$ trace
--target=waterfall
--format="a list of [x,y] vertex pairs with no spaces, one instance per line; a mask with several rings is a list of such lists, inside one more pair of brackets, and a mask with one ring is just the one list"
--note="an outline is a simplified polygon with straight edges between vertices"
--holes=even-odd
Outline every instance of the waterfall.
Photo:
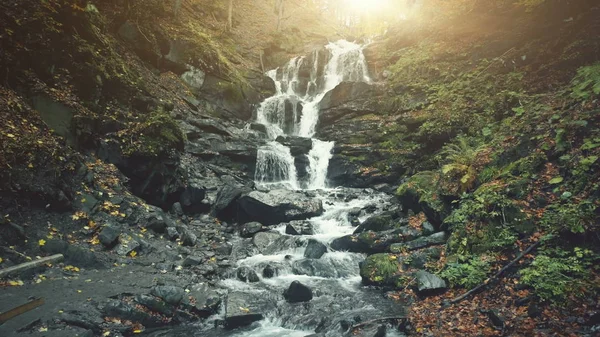
[[[259,149],[255,179],[258,185],[266,187],[283,185],[295,189],[303,188],[314,189],[322,189],[327,187],[327,173],[334,143],[321,141],[314,138],[319,118],[319,104],[325,94],[344,81],[359,82],[371,82],[361,45],[341,40],[327,45],[324,51],[314,51],[311,55],[292,58],[284,67],[267,72],[267,76],[274,80],[276,87],[276,94],[262,102],[257,111],[257,122],[265,125],[269,139],[273,140]],[[307,181],[298,182],[296,160],[287,147],[274,141],[277,137],[285,135],[299,137],[312,138],[313,147],[307,155],[309,164]]]

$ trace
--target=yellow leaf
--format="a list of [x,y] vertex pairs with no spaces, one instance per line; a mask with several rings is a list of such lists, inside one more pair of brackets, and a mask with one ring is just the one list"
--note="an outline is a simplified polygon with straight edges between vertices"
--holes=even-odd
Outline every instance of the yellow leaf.
[[10,281],[8,282],[10,286],[23,286],[24,284],[25,283],[21,280],[17,280],[19,281]]
[[30,162],[28,165],[28,168],[33,168],[34,167]]
[[11,138],[15,138],[15,135],[8,133],[10,134],[6,134],[7,137]]
[[39,245],[40,246],[44,246],[46,243],[47,242],[43,239],[41,239],[38,241]]
[[0,256],[0,263],[4,262],[3,261],[3,260]]
[[59,311],[57,312],[61,314],[65,312],[63,310],[59,310]]
[[137,329],[139,330],[134,330],[133,333],[135,334],[139,334],[143,332],[143,330],[141,330]]
[[246,313],[250,312],[250,309],[241,307],[239,307],[240,310]]
[[47,332],[48,330],[48,328],[46,327],[42,327],[37,331],[42,332]]
[[105,331],[107,332],[104,332],[102,336],[106,337],[110,335],[110,331]]
[[133,258],[137,256],[137,252],[135,251],[131,251],[129,255]]
[[77,293],[82,293],[82,290],[77,290]]

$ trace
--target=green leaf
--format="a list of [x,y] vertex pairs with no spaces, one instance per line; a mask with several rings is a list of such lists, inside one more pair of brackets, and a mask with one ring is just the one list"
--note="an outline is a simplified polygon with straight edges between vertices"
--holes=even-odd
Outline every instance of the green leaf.
[[559,177],[561,176],[553,178],[548,182],[551,184],[559,184],[564,181],[563,177]]

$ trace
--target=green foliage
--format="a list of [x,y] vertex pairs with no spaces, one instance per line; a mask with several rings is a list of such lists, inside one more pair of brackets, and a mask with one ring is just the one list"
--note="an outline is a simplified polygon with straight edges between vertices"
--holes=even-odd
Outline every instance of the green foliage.
[[546,209],[540,223],[549,230],[553,232],[569,231],[573,233],[584,233],[594,224],[596,207],[591,201],[582,201],[578,203],[574,203],[570,201],[564,201],[551,204]]
[[394,285],[397,280],[396,276],[400,273],[401,267],[395,255],[392,255],[385,253],[375,254],[368,257],[361,266],[361,276],[369,280],[371,283],[383,285]]
[[442,150],[439,155],[442,159],[442,163],[446,163],[442,167],[442,173],[447,176],[451,175],[460,177],[460,191],[464,192],[472,188],[476,180],[477,176],[476,161],[480,153],[485,147],[464,136],[457,137],[455,142],[447,144]]
[[183,150],[184,142],[184,135],[178,124],[170,115],[159,109],[149,115],[144,122],[134,124],[131,129],[122,130],[119,134],[123,143],[129,145],[123,150],[124,154],[130,156],[134,155],[143,156],[161,156],[165,155],[172,150]]
[[556,302],[564,300],[572,295],[582,295],[585,287],[584,280],[589,276],[590,272],[589,268],[593,266],[594,262],[597,258],[592,251],[577,247],[572,251],[568,251],[557,248],[544,251],[536,256],[530,267],[521,270],[521,282],[534,288],[537,295],[544,300],[548,300]]
[[600,95],[600,64],[595,64],[595,65],[583,67],[578,70],[576,75],[572,82],[572,91],[571,95],[573,98],[586,100],[594,96]]
[[446,279],[454,287],[458,286],[468,288],[472,288],[484,282],[490,270],[490,264],[483,256],[471,256],[467,257],[460,257],[456,263],[448,263],[445,269],[440,273],[440,277]]

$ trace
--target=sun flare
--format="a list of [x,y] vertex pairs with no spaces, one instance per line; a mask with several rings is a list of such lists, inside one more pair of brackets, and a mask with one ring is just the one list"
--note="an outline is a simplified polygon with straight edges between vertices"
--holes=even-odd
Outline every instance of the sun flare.
[[391,0],[344,0],[349,9],[358,13],[374,12],[382,10],[386,8],[389,4]]

